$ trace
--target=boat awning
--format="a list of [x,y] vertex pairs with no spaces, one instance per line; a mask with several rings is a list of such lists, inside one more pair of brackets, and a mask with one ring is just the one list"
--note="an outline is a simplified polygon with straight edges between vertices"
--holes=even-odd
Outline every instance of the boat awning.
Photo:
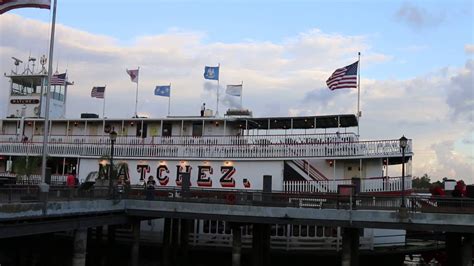
[[341,115],[314,116],[298,117],[276,117],[254,118],[239,118],[235,120],[236,123],[240,123],[242,128],[255,129],[291,129],[289,128],[298,129],[323,128],[339,128],[356,127],[358,124],[357,117],[352,114],[345,114]]

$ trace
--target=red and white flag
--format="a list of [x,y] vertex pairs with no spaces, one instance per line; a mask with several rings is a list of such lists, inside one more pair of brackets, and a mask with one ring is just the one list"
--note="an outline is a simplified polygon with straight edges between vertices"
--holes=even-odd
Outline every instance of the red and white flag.
[[2,14],[10,10],[18,8],[23,8],[30,7],[37,8],[50,9],[51,4],[50,2],[52,1],[48,0],[0,0],[0,14]]
[[126,71],[130,77],[132,82],[138,83],[139,69],[132,70],[128,70],[128,68]]

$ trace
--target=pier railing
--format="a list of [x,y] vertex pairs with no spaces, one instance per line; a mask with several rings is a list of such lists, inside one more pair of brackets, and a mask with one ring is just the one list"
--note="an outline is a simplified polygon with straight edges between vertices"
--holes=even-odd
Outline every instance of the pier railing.
[[[401,156],[401,151],[399,147],[399,140],[351,141],[351,138],[343,138],[339,140],[332,137],[327,139],[319,135],[309,135],[241,136],[195,137],[188,136],[176,137],[161,137],[141,138],[119,137],[115,144],[115,156],[119,157],[164,158],[175,158],[179,159],[192,158],[259,159],[290,158],[308,158],[323,157],[327,158],[360,157]],[[110,139],[106,136],[102,137],[92,136],[87,137],[69,136],[50,136],[48,143],[49,156],[73,156],[100,157],[110,154]],[[0,135],[0,153],[7,155],[40,155],[42,151],[42,136],[36,136],[30,140],[19,140],[16,136],[8,135]],[[409,155],[412,151],[412,144],[410,140],[405,151]]]
[[[123,200],[128,199],[191,202],[214,204],[243,205],[277,207],[287,207],[321,209],[383,210],[399,211],[403,198],[399,195],[383,195],[369,194],[339,195],[332,193],[288,193],[282,192],[264,193],[260,191],[220,190],[192,189],[184,193],[181,188],[157,188],[151,192],[152,196],[143,187],[135,186],[127,188],[122,192],[114,191],[113,195],[108,194],[108,187],[91,187],[87,189],[71,188],[64,186],[54,186],[50,187],[47,198],[41,198],[38,186],[5,185],[0,188],[0,203],[42,201],[46,200],[51,201],[105,199]],[[444,213],[474,214],[474,198],[443,196],[445,197],[437,197],[429,195],[418,195],[406,193],[404,204],[409,212]]]

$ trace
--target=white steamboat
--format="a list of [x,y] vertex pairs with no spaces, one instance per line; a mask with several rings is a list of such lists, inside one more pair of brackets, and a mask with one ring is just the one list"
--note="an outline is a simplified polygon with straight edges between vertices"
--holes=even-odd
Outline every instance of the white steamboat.
[[[68,173],[73,172],[83,181],[89,176],[97,176],[98,182],[108,179],[108,160],[111,149],[109,132],[114,131],[118,134],[114,150],[114,158],[118,179],[133,185],[142,185],[152,175],[158,187],[179,188],[182,184],[182,176],[189,173],[191,189],[268,190],[287,193],[337,193],[341,185],[356,184],[359,194],[400,194],[402,189],[402,178],[392,173],[398,173],[402,163],[402,154],[398,139],[385,140],[363,140],[357,135],[358,117],[352,114],[287,117],[253,117],[249,110],[230,110],[222,117],[213,116],[211,111],[206,111],[204,116],[169,116],[162,118],[140,118],[106,119],[97,117],[74,119],[65,118],[67,87],[73,83],[66,81],[61,85],[51,86],[51,99],[48,144],[48,166],[51,171],[51,185],[64,184]],[[23,73],[12,72],[4,76],[10,80],[7,118],[0,120],[0,175],[15,178],[17,183],[40,183],[40,169],[26,176],[15,173],[15,164],[25,157],[40,157],[43,149],[44,109],[47,74],[44,68],[37,74],[27,68]],[[296,250],[339,250],[341,242],[341,231],[338,227],[291,225],[275,225],[272,229],[272,247],[277,249]],[[197,246],[214,245],[230,245],[230,230],[222,221],[195,221],[190,243]],[[364,229],[361,239],[362,248],[371,249],[380,246],[404,245],[406,232],[397,230]],[[404,158],[408,166],[404,187],[406,191],[411,191],[411,173],[412,143],[409,139]],[[151,239],[162,232],[162,223],[157,220],[142,226],[142,230],[148,230]],[[250,236],[243,230],[243,246]]]

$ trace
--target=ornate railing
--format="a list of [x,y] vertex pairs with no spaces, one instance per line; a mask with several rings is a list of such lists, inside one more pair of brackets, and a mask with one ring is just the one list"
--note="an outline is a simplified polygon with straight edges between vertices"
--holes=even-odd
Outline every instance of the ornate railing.
[[[115,144],[115,157],[169,158],[226,158],[242,159],[251,158],[259,159],[286,158],[300,158],[323,157],[329,158],[348,157],[366,157],[401,156],[398,140],[354,141],[338,141],[332,137],[325,140],[324,135],[275,135],[271,136],[230,136],[208,137],[161,137],[141,138],[119,137]],[[106,136],[102,137],[94,136],[85,137],[71,136],[50,136],[48,144],[48,155],[53,156],[75,156],[98,157],[110,154],[110,139]],[[26,141],[19,140],[13,136],[2,135],[0,139],[0,154],[11,155],[40,155],[42,151],[42,139],[40,135]],[[410,140],[405,152],[409,155],[412,151],[412,145]]]

